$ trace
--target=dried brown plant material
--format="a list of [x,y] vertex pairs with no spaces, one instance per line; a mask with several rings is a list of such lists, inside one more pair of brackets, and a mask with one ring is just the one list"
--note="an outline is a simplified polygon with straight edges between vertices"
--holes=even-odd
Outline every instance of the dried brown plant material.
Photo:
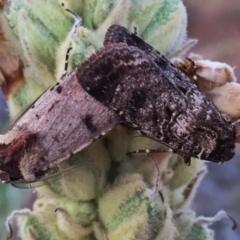
[[202,59],[201,55],[191,54],[186,58],[176,58],[172,59],[173,64],[177,67],[189,77],[191,81],[196,83],[203,92],[213,89],[216,87],[220,87],[228,82],[236,82],[236,77],[234,73],[234,68],[225,63],[224,63]]
[[5,2],[5,0],[0,0],[0,8],[2,8],[4,6]]
[[239,119],[240,117],[240,84],[239,84],[235,82],[231,82],[219,87],[217,87],[211,90],[206,92],[206,95],[211,99],[221,112],[225,113],[231,117],[233,119]]
[[8,99],[10,95],[11,95],[15,94],[25,81],[24,79],[23,72],[24,67],[22,62],[9,46],[4,40],[0,40],[0,73],[1,71],[0,78],[0,86],[2,89],[6,99]]

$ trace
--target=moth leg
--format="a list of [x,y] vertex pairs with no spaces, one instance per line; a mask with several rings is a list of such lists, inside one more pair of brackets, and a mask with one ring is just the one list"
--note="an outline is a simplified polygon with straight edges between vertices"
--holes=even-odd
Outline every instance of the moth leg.
[[[143,150],[143,149],[127,152],[127,155],[139,154],[143,153],[147,154],[152,153],[158,153],[169,152],[173,152],[173,150],[169,148],[170,149],[147,149]],[[178,152],[178,154],[183,161],[187,166],[190,166],[191,162],[191,157],[186,155],[180,154]]]
[[158,153],[169,152],[173,152],[172,149],[168,148],[170,149],[161,149],[157,148],[159,149],[141,149],[133,151],[131,151],[127,152],[127,155],[139,154],[143,153],[147,154],[152,153]]

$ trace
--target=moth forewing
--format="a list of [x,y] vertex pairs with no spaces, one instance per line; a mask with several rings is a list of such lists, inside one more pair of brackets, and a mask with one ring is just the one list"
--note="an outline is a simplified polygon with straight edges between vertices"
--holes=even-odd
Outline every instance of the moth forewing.
[[81,150],[110,130],[119,123],[119,118],[116,113],[96,100],[83,90],[77,81],[75,71],[61,79],[53,88],[48,91],[35,103],[34,107],[30,108],[26,113],[14,126],[7,134],[0,136],[0,164],[1,176],[4,176],[4,181],[6,181],[22,179],[29,182],[35,180],[46,172],[50,168]]

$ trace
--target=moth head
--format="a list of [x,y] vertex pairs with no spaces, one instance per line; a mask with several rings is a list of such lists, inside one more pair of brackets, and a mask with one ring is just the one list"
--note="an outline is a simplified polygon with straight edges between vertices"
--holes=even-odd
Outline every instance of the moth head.
[[3,182],[7,182],[18,179],[23,179],[23,167],[21,167],[22,161],[27,153],[32,151],[35,147],[37,135],[36,133],[32,133],[24,130],[18,130],[14,129],[5,134],[0,136],[0,178]]

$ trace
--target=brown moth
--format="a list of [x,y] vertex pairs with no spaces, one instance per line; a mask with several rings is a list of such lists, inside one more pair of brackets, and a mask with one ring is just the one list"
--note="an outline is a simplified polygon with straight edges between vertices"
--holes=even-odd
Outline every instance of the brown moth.
[[87,146],[92,142],[111,130],[115,125],[119,123],[119,118],[117,114],[97,101],[84,91],[79,84],[76,78],[76,71],[74,71],[64,77],[52,88],[45,93],[22,117],[13,127],[10,131],[5,134],[0,136],[0,177],[3,182],[7,182],[21,179],[27,182],[35,181],[39,178],[49,169]]

